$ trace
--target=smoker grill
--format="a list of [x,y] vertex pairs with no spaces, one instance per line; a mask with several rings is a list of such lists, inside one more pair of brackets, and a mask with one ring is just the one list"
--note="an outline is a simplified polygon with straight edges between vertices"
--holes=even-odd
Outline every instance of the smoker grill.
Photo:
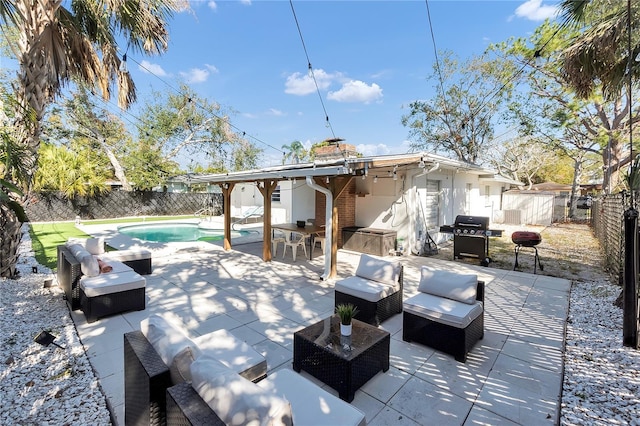
[[454,225],[445,225],[440,227],[440,232],[453,233],[454,237],[454,259],[465,257],[478,258],[483,266],[487,266],[491,260],[488,256],[489,250],[489,236],[502,236],[502,231],[488,229],[489,225],[489,217],[475,216],[457,215]]
[[512,233],[512,241],[515,245],[514,251],[515,253],[515,261],[513,271],[518,267],[518,256],[521,248],[524,247],[533,248],[535,252],[534,257],[534,275],[536,272],[536,264],[543,272],[543,266],[540,261],[537,248],[536,246],[541,243],[542,239],[541,234],[536,232],[526,231],[516,231]]

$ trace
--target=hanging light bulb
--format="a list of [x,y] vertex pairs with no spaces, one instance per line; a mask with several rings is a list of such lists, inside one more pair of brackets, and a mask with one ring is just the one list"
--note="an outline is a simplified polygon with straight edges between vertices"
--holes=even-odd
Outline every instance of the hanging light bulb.
[[296,184],[297,181],[296,178],[293,178],[292,181],[293,184]]
[[374,184],[377,183],[378,179],[378,177],[376,174],[374,177],[373,183],[374,181]]
[[328,184],[330,183],[330,181],[329,176],[327,176],[325,181],[327,185]]
[[366,178],[366,173],[363,173],[362,176],[362,180],[365,180]]
[[419,167],[423,169],[426,167],[424,166],[426,166],[424,161],[422,157],[420,161],[418,164]]
[[128,69],[126,61],[127,60],[127,56],[126,52],[123,56],[119,66],[119,71],[123,73],[128,73]]
[[397,173],[395,170],[393,173],[393,179],[395,182],[398,178]]

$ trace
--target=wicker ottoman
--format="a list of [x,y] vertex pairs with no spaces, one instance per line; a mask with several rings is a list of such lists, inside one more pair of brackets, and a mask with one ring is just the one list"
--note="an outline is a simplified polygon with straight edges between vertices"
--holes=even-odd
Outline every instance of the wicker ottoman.
[[146,305],[145,295],[146,279],[134,271],[113,272],[92,277],[84,277],[80,279],[79,287],[80,291],[80,305],[89,324],[100,318],[124,312],[136,310],[144,310]]

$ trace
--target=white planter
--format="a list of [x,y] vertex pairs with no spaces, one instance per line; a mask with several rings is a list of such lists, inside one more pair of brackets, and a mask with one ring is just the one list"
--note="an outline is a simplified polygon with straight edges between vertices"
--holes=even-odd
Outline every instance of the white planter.
[[352,332],[352,324],[347,325],[341,324],[340,325],[341,334],[344,336],[350,336]]

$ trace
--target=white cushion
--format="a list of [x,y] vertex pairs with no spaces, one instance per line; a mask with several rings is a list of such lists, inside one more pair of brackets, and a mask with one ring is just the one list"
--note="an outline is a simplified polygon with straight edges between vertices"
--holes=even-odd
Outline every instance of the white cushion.
[[278,371],[256,384],[276,395],[281,395],[291,403],[294,425],[314,426],[335,425],[366,425],[365,415],[362,411],[326,391],[302,376],[288,369],[283,369]]
[[142,288],[146,287],[146,279],[133,271],[126,271],[128,272],[114,273],[112,272],[91,277],[89,276],[83,276],[80,280],[79,284],[87,297],[93,297]]
[[364,278],[390,285],[397,283],[399,279],[400,265],[398,261],[390,261],[363,254],[360,259],[355,275]]
[[104,248],[105,246],[103,237],[99,237],[95,238],[71,238],[66,242],[67,246],[76,244],[80,245],[86,249],[90,253],[94,255],[99,255],[105,252]]
[[418,291],[458,301],[469,304],[474,304],[476,299],[478,280],[477,275],[473,274],[461,274],[449,271],[433,270],[423,265],[421,269],[421,278]]
[[425,293],[419,293],[403,301],[403,310],[421,317],[433,320],[454,327],[464,329],[483,312],[483,303],[478,301],[473,305]]
[[80,261],[81,270],[84,276],[93,277],[100,275],[100,267],[96,259],[88,252],[81,257],[76,259]]
[[181,329],[164,317],[158,314],[154,314],[141,322],[141,331],[157,352],[166,365],[170,366],[175,356],[185,348],[188,347],[193,348],[194,358],[198,358],[200,353],[195,344]]
[[215,358],[235,372],[252,381],[266,375],[267,371],[267,365],[265,357],[258,352],[245,342],[241,340],[225,329],[221,329],[204,335],[193,338],[193,341],[202,352]]
[[398,291],[399,289],[399,284],[397,281],[392,285],[370,280],[359,276],[352,276],[335,282],[335,290],[362,299],[372,302],[376,302]]
[[199,395],[220,418],[226,425],[246,425],[250,426],[267,425],[292,425],[291,406],[289,402],[275,393],[267,391],[256,384],[242,377],[216,359],[205,354],[196,359],[191,365],[192,385]]
[[87,251],[83,245],[77,242],[72,244],[69,240],[66,245],[69,250],[75,258],[80,264],[82,273],[87,276],[92,277],[99,275],[100,269],[96,259]]
[[152,255],[151,251],[144,249],[131,249],[127,250],[119,250],[106,252],[100,257],[104,260],[116,260],[124,262],[125,261],[130,261],[146,259],[151,259]]

